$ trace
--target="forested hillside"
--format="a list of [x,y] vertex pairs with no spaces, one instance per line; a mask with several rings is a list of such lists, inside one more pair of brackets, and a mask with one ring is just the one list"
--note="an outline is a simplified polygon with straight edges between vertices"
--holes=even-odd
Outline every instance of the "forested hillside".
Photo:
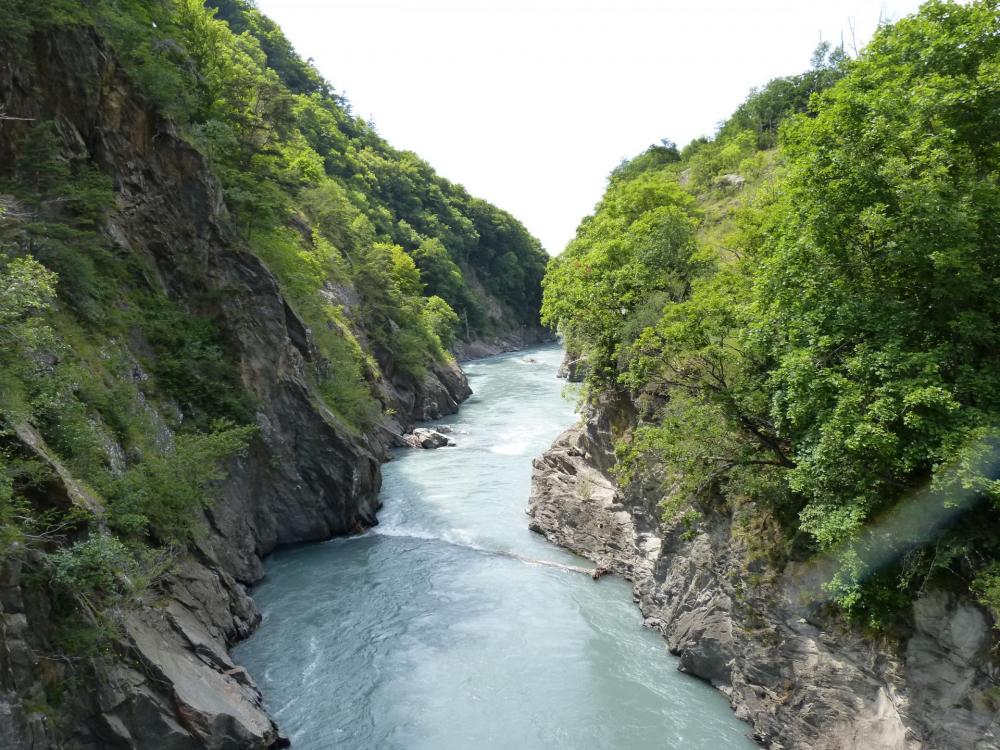
[[[445,359],[453,339],[496,335],[536,326],[545,253],[514,218],[440,177],[416,155],[391,149],[291,47],[279,29],[248,3],[237,0],[205,6],[201,0],[94,2],[17,3],[0,21],[0,32],[10,84],[17,86],[16,68],[49,33],[91,27],[109,40],[129,76],[207,160],[222,186],[230,226],[279,279],[282,293],[307,326],[318,356],[310,361],[310,375],[324,403],[352,428],[369,429],[391,405],[380,395],[380,383],[400,372],[418,378],[430,363]],[[150,432],[120,391],[136,388],[120,381],[120,369],[137,354],[151,374],[148,390],[173,405],[195,443],[217,434],[222,455],[246,441],[255,406],[240,381],[218,322],[198,311],[211,303],[174,302],[144,258],[117,245],[104,224],[123,188],[58,119],[38,119],[7,110],[3,120],[0,221],[4,232],[0,274],[3,285],[3,414],[7,425],[28,422],[38,425],[52,447],[98,490],[118,492],[104,487],[109,466],[95,422],[107,426],[130,452],[150,440]],[[130,351],[129,337],[142,339],[141,352]],[[133,517],[128,523],[141,533],[149,530]]]
[[750,523],[756,579],[763,584],[789,561],[829,557],[837,562],[827,592],[842,610],[866,626],[890,631],[903,620],[915,595],[934,587],[969,593],[1000,614],[1000,188],[1000,14],[994,0],[959,4],[933,0],[916,15],[883,28],[856,58],[823,44],[805,74],[772,81],[752,94],[715,135],[678,149],[667,141],[614,169],[603,199],[562,255],[550,261],[542,317],[565,333],[568,349],[586,361],[589,401],[620,414],[616,471],[620,484],[661,482],[662,514],[696,536],[706,512],[738,509]]
[[[240,746],[269,746],[277,736],[253,684],[234,673],[225,648],[251,631],[259,618],[243,588],[261,576],[260,558],[277,545],[361,530],[375,523],[380,463],[392,438],[418,420],[451,412],[470,391],[449,350],[455,342],[531,335],[537,328],[545,253],[517,220],[439,176],[415,154],[392,149],[291,47],[279,29],[247,2],[187,0],[11,0],[0,14],[0,578],[3,582],[0,642],[0,744],[13,747],[92,746],[95,741],[138,745],[164,735],[201,748],[224,733]],[[235,723],[214,725],[204,714]]]
[[[205,6],[200,2],[136,2],[22,3],[5,19],[3,33],[14,53],[45,28],[91,24],[110,39],[129,72],[157,106],[180,126],[188,139],[207,156],[223,186],[233,224],[254,251],[280,276],[283,290],[314,332],[330,330],[321,343],[341,374],[328,388],[331,403],[353,419],[364,409],[364,380],[372,373],[355,345],[343,305],[329,299],[329,286],[352,284],[365,302],[351,313],[379,349],[392,350],[400,367],[418,370],[426,359],[440,357],[455,335],[470,339],[537,325],[538,285],[546,258],[538,244],[515,219],[441,178],[414,153],[394,151],[291,47],[279,29],[248,3],[237,0]],[[68,159],[60,151],[58,123],[5,121],[11,145],[8,192],[33,206],[66,201],[73,212],[46,236],[35,221],[32,229],[51,270],[65,274],[60,293],[87,315],[105,314],[102,259],[97,244],[84,237],[53,237],[60,231],[85,232],[111,203],[112,187],[85,159]],[[59,254],[57,243],[70,246]]]

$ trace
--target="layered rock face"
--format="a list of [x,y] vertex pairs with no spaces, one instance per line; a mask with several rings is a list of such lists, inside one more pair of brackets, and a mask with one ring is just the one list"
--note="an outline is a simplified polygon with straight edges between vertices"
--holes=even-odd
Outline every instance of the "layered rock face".
[[789,564],[779,575],[767,577],[752,557],[752,537],[767,532],[750,526],[745,518],[715,514],[693,528],[660,522],[656,488],[620,490],[607,472],[612,463],[610,429],[599,412],[582,426],[566,431],[535,465],[529,512],[532,529],[630,580],[647,625],[660,632],[685,671],[711,682],[728,696],[738,716],[750,723],[757,739],[767,748],[825,750],[983,750],[1000,747],[1000,716],[996,687],[1000,672],[991,654],[991,622],[980,608],[943,591],[929,591],[914,604],[912,633],[900,644],[867,638],[832,616],[822,599],[823,570],[817,565]]
[[[262,577],[261,558],[280,544],[322,539],[363,529],[376,523],[381,464],[392,432],[407,431],[415,420],[454,412],[471,391],[457,365],[437,365],[422,379],[390,372],[382,396],[394,409],[393,422],[367,436],[348,429],[310,390],[305,366],[315,354],[310,332],[282,297],[275,278],[262,262],[241,247],[227,226],[222,194],[200,154],[181,137],[173,124],[150,108],[116,63],[114,54],[94,31],[82,28],[34,36],[27,59],[0,50],[0,103],[20,117],[53,120],[66,147],[100,166],[114,181],[117,206],[102,229],[120,251],[146,260],[153,277],[145,280],[191,311],[217,320],[238,362],[243,387],[256,398],[259,433],[246,457],[234,461],[216,502],[206,514],[207,535],[157,588],[163,595],[126,615],[124,632],[111,653],[96,659],[56,659],[46,598],[20,565],[0,571],[0,748],[262,748],[282,746],[285,742],[267,714],[252,679],[229,659],[227,647],[252,632],[260,618],[244,587]],[[0,159],[12,158],[12,145],[0,130]],[[49,462],[44,447],[23,442],[23,449]],[[38,712],[37,705],[59,704],[58,712]],[[71,479],[55,471],[67,484],[59,491],[72,493]],[[42,700],[56,684],[63,693]]]
[[508,352],[517,351],[532,345],[554,341],[555,337],[549,330],[541,328],[523,328],[499,337],[484,339],[476,339],[469,341],[456,341],[453,347],[456,357],[461,361],[486,357]]

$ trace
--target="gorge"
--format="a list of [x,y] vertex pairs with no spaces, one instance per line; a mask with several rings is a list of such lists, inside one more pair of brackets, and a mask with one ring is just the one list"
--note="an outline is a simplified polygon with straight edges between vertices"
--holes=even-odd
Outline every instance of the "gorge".
[[550,347],[463,364],[475,394],[445,421],[457,446],[428,451],[403,449],[385,466],[379,524],[366,534],[278,552],[266,564],[267,578],[251,592],[264,617],[259,630],[234,651],[234,658],[256,677],[277,722],[300,748],[466,748],[474,746],[531,748],[631,748],[652,745],[671,748],[752,748],[747,726],[733,718],[723,697],[701,682],[680,673],[658,637],[643,628],[626,586],[611,577],[595,582],[588,575],[538,564],[544,561],[578,566],[580,562],[528,531],[524,510],[530,483],[532,457],[541,453],[561,430],[576,420],[571,397],[559,397],[561,383],[555,377],[562,350]]
[[[562,253],[551,258],[519,221],[385,140],[249,0],[8,0],[0,3],[0,747],[14,750],[354,748],[803,748],[822,750],[989,750],[1000,747],[1000,430],[1000,14],[996,0],[929,0],[917,14],[883,26],[863,51],[821,42],[808,70],[758,87],[714,133],[679,148],[667,138],[612,169],[603,196]],[[437,449],[408,448],[421,426],[447,429]]]

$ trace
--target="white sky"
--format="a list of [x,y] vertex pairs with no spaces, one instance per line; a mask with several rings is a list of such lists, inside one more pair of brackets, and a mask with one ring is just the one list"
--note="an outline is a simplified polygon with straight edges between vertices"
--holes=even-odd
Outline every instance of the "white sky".
[[850,42],[852,21],[858,46],[869,39],[882,13],[893,20],[917,10],[918,0],[702,0],[326,0],[257,0],[258,8],[280,24],[302,57],[312,57],[320,71],[395,148],[414,150],[444,176],[516,215],[552,254],[560,252],[603,193],[607,175],[623,157],[632,156],[666,136],[682,146],[696,136],[707,135],[736,108],[753,86],[806,69],[819,37]]

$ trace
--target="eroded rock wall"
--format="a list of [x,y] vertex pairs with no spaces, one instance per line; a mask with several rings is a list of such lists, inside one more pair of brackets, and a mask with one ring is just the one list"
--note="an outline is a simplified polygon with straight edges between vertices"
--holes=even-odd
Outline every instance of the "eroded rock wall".
[[531,529],[629,579],[648,626],[662,633],[670,650],[680,657],[680,668],[710,682],[728,696],[737,715],[750,723],[758,741],[769,748],[823,750],[983,750],[1000,747],[1000,714],[996,688],[1000,673],[990,651],[993,640],[990,620],[980,608],[943,591],[929,591],[914,605],[912,634],[902,643],[876,640],[861,634],[833,616],[822,595],[823,572],[814,565],[790,564],[771,580],[762,577],[749,552],[747,533],[756,533],[738,517],[720,513],[706,518],[694,529],[660,522],[655,488],[620,490],[609,475],[611,436],[606,416],[595,412],[583,425],[565,432],[535,464],[529,512]]
[[[0,49],[0,104],[21,117],[55,121],[66,151],[99,165],[113,180],[117,206],[102,229],[118,251],[144,259],[152,277],[145,280],[191,312],[217,320],[238,363],[242,384],[258,404],[259,435],[246,456],[233,462],[218,499],[206,515],[208,534],[142,605],[124,616],[124,630],[109,652],[97,658],[66,659],[56,656],[45,592],[30,584],[30,571],[19,564],[0,573],[0,748],[53,748],[269,748],[286,743],[263,707],[251,677],[229,659],[228,647],[251,632],[260,618],[244,587],[262,577],[262,557],[279,545],[359,531],[376,522],[381,462],[393,431],[409,429],[415,420],[454,412],[470,391],[461,370],[455,365],[437,365],[422,379],[394,373],[383,387],[383,400],[395,410],[392,422],[364,435],[347,428],[310,390],[305,364],[315,355],[308,330],[283,298],[275,278],[261,261],[241,247],[229,228],[222,194],[202,156],[135,89],[100,36],[84,27],[34,34],[27,55]],[[12,159],[16,123],[5,122],[0,130],[0,159]]]

